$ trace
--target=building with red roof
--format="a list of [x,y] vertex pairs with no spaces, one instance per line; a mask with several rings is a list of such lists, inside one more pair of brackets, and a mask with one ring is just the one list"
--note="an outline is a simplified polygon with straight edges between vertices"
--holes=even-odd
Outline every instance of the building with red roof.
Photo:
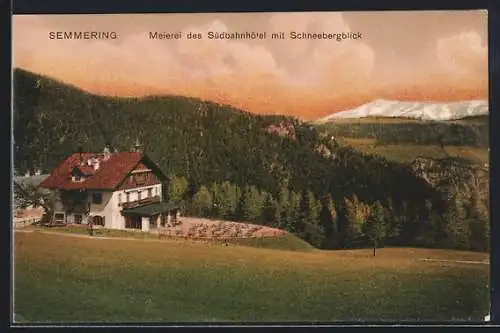
[[140,229],[146,232],[170,221],[172,216],[176,218],[178,214],[178,206],[163,201],[162,192],[162,186],[168,179],[158,166],[146,155],[138,150],[131,152],[117,152],[111,153],[107,148],[101,153],[78,152],[72,154],[59,164],[53,172],[40,183],[39,187],[56,192],[55,198],[53,222],[59,224],[86,224],[91,222],[95,225],[115,229]]

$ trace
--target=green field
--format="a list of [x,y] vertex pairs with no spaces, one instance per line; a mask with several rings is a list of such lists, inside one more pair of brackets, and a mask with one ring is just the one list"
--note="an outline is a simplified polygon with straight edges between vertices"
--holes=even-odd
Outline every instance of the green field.
[[15,234],[15,277],[14,310],[16,317],[28,322],[274,322],[326,322],[355,320],[481,320],[489,309],[489,265],[477,263],[422,261],[423,258],[477,261],[488,259],[488,255],[479,253],[420,249],[380,249],[374,258],[371,250],[339,251],[285,251],[232,245],[228,246],[180,241],[158,241],[87,238],[33,232]]
[[376,145],[376,139],[358,138],[340,138],[339,141],[341,144],[350,146],[366,154],[374,154],[382,156],[390,160],[398,162],[406,162],[413,161],[417,156],[437,159],[449,156],[454,157],[460,157],[479,164],[489,163],[489,154],[488,150],[484,148],[451,146],[445,146],[443,151],[438,145],[416,145],[408,144],[386,145]]

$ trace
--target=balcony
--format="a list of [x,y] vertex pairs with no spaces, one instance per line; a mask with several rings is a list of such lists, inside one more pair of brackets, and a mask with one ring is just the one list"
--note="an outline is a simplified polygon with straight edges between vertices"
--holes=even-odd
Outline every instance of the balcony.
[[150,204],[155,203],[161,202],[161,197],[159,196],[153,196],[155,197],[151,197],[143,199],[130,202],[125,202],[118,205],[122,207],[124,208],[122,209],[128,209],[137,207]]

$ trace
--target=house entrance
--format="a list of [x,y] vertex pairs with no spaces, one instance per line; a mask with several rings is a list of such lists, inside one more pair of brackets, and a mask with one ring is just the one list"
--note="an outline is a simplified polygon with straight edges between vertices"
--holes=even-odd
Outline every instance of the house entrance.
[[142,229],[142,223],[141,216],[135,215],[127,215],[129,216],[125,216],[125,228],[132,229]]
[[155,216],[151,216],[149,219],[150,226],[149,227],[150,231],[152,229],[156,229],[157,227],[157,222],[159,218],[159,215],[153,215]]

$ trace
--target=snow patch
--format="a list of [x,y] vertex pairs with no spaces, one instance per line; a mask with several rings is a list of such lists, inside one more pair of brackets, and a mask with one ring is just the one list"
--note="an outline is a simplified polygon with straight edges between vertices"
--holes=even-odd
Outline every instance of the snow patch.
[[454,120],[472,116],[487,115],[489,112],[488,101],[482,100],[476,100],[455,102],[443,103],[438,103],[411,101],[401,101],[377,99],[369,103],[360,106],[354,109],[338,112],[321,119],[316,123],[323,123],[339,119],[343,119],[371,117],[395,117],[437,121]]

